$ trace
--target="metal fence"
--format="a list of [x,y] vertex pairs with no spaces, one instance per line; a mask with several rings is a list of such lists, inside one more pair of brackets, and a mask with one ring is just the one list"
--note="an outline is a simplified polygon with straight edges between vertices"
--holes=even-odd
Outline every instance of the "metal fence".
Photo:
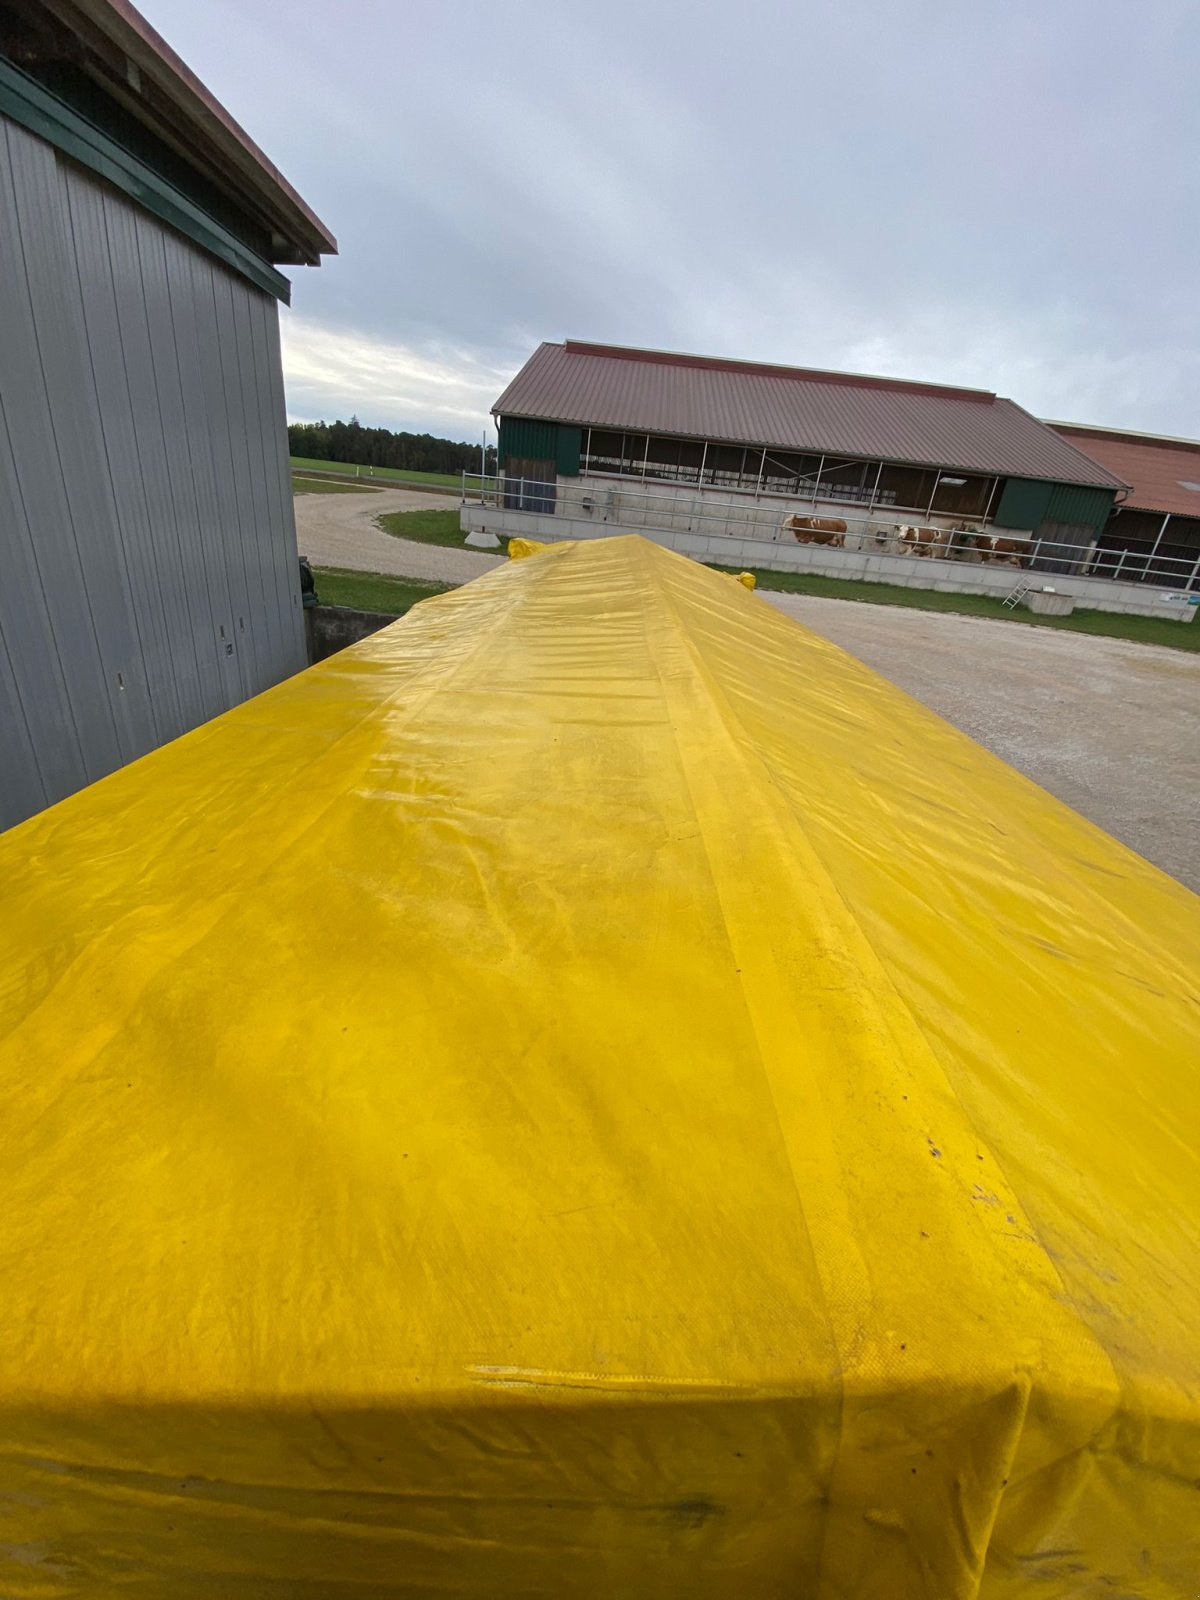
[[[937,525],[916,521],[922,515],[889,508],[889,516],[849,514],[841,507],[819,519],[845,523],[845,532],[834,535],[818,530],[802,542],[829,545],[863,553],[904,555],[988,565],[1005,565],[1044,573],[1106,578],[1179,590],[1200,588],[1200,551],[1193,560],[1122,549],[1099,548],[1033,537],[963,519],[941,518]],[[792,508],[783,503],[719,501],[699,491],[632,486],[622,480],[581,478],[563,482],[462,473],[462,502],[543,515],[552,514],[664,533],[692,533],[708,537],[751,538],[791,545],[797,536],[783,525],[790,516],[813,521],[812,504]]]

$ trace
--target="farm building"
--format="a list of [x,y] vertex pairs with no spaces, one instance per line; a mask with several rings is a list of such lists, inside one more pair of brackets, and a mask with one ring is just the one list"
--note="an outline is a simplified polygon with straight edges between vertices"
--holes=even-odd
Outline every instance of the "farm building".
[[720,519],[725,505],[771,502],[770,519],[782,508],[838,517],[862,532],[897,523],[1003,529],[1044,541],[1068,571],[1094,546],[1125,481],[1011,401],[985,391],[566,341],[542,344],[495,405],[507,508],[547,515],[579,507],[604,517],[603,500],[577,493],[580,479],[669,491],[645,502],[676,522],[680,491],[687,491],[701,522]]
[[4,570],[0,590],[0,826],[8,826],[295,672],[305,661],[287,452],[276,304],[290,293],[279,264],[313,265],[337,248],[332,236],[257,147],[126,0],[0,0],[0,526],[4,531]]
[[1098,539],[1099,549],[1115,553],[1122,579],[1165,585],[1196,583],[1200,561],[1200,441],[1125,432],[1094,426],[1052,422],[1054,431],[1132,485],[1126,498],[1114,508]]

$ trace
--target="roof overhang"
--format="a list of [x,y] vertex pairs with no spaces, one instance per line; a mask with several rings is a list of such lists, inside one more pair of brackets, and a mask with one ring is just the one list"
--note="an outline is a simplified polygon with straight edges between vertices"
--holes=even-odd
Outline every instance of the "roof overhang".
[[250,137],[128,0],[21,0],[0,42],[0,46],[19,66],[30,67],[50,51],[79,69],[108,97],[258,225],[269,240],[268,259],[275,264],[318,265],[322,255],[337,253],[337,240]]

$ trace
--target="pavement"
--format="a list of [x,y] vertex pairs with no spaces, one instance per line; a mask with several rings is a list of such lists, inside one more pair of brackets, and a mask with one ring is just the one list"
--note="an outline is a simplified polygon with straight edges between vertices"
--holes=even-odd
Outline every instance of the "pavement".
[[1200,893],[1200,657],[1134,642],[978,618],[790,594],[763,593],[771,604],[851,653],[1062,800],[1194,890]]
[[[763,591],[769,603],[853,654],[1104,829],[1200,893],[1200,657],[1128,641],[935,612]],[[300,548],[314,563],[460,584],[501,563],[504,558],[394,538],[374,527],[374,517],[393,510],[448,509],[448,497],[389,489],[370,495],[312,495],[295,500]]]

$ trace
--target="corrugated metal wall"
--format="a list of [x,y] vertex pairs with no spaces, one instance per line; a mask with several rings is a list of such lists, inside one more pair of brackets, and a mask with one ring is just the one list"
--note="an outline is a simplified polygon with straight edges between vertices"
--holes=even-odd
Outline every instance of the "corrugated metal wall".
[[1047,482],[1010,477],[1006,481],[994,514],[994,522],[1001,527],[1033,531],[1046,515],[1052,485]]
[[1112,491],[1091,487],[1051,483],[1046,481],[1009,477],[1006,482],[994,516],[997,526],[1035,531],[1044,523],[1086,526],[1099,530],[1103,527],[1110,512],[1114,496]]
[[0,826],[7,826],[300,669],[305,663],[275,301],[15,124],[0,117]]
[[500,417],[498,431],[500,468],[504,468],[510,458],[553,461],[558,475],[579,476],[582,430],[577,426],[524,418]]
[[1112,507],[1115,492],[1098,488],[1074,485],[1058,484],[1052,488],[1045,520],[1057,524],[1086,525],[1098,531],[1105,525]]

